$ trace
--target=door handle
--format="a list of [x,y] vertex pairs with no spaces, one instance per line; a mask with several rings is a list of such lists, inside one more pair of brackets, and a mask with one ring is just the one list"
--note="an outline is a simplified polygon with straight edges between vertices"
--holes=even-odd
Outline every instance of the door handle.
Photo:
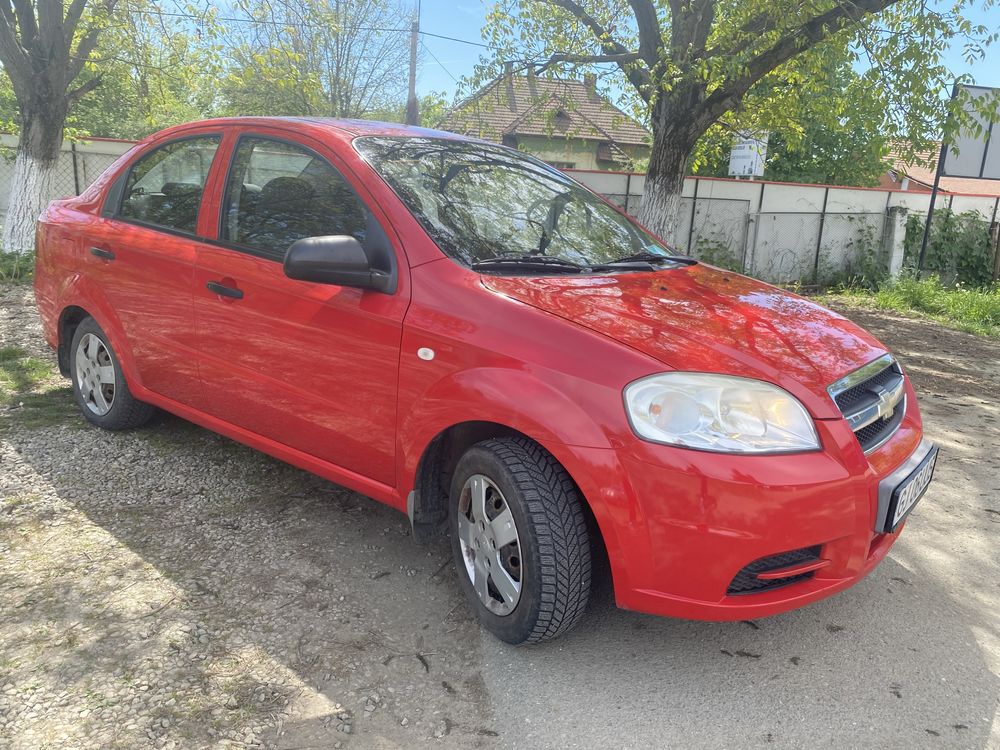
[[91,247],[89,250],[93,256],[106,260],[114,260],[116,256],[114,252],[100,247]]
[[227,286],[218,282],[211,281],[206,283],[206,286],[209,290],[219,295],[235,299],[242,299],[244,295],[244,291],[231,287]]

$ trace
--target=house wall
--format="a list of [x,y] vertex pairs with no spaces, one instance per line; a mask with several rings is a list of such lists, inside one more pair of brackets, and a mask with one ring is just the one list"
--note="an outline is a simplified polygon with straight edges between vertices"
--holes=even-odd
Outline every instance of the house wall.
[[[580,139],[550,138],[539,136],[517,136],[518,148],[545,161],[570,163],[574,164],[574,169],[597,170],[604,171],[620,169],[620,165],[597,161],[597,141]],[[649,147],[627,145],[622,147],[633,161],[643,162],[649,158]]]

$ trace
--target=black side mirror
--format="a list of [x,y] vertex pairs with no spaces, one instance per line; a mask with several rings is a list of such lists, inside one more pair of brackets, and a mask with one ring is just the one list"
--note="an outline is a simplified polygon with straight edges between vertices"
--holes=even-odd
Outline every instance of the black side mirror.
[[387,293],[394,292],[395,280],[392,274],[373,268],[360,242],[352,236],[336,235],[304,238],[296,241],[287,249],[284,261],[284,272],[289,278],[313,282],[369,289]]

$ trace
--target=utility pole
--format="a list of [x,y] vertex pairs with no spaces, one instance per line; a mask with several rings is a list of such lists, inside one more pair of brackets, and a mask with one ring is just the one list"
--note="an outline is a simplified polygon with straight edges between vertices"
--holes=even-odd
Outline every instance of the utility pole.
[[410,51],[409,66],[408,93],[405,122],[409,125],[419,125],[419,119],[418,102],[415,89],[416,81],[417,49],[419,37],[420,2],[418,1],[415,16],[411,23],[410,34]]
[[[936,201],[939,190],[940,180],[944,172],[944,167],[948,154],[949,149],[947,140],[950,136],[951,111],[949,110],[942,136],[942,142],[937,161],[935,176],[931,193],[917,265],[918,272],[923,271],[924,267]],[[958,85],[957,80],[953,85],[950,100],[952,104],[957,97]]]

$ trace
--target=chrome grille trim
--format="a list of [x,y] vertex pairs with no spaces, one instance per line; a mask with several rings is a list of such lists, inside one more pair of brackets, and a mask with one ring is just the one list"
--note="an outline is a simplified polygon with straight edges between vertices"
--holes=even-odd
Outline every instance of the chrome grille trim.
[[[902,421],[906,409],[905,384],[901,368],[891,354],[886,354],[841,378],[826,389],[856,436],[865,454],[870,453],[882,445],[895,433]],[[873,433],[868,427],[880,423],[883,428]]]
[[896,359],[888,353],[837,380],[826,389],[835,402],[838,395],[858,385],[876,375],[886,368],[896,364]]

